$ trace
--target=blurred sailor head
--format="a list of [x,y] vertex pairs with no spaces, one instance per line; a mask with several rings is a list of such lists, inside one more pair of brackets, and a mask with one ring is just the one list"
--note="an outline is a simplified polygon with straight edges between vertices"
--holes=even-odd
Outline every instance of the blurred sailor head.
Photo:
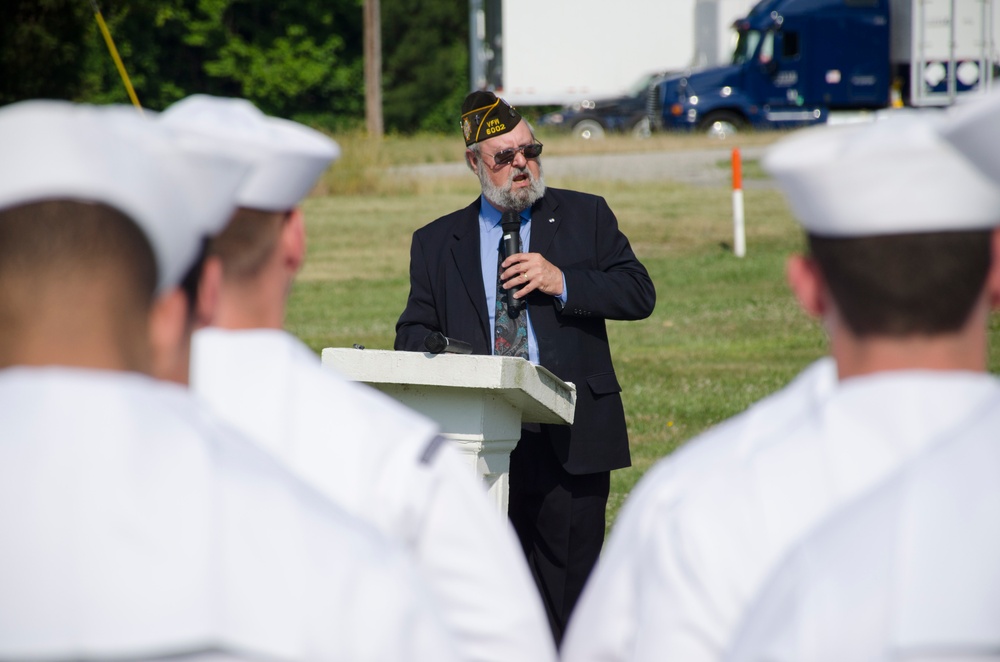
[[235,160],[209,154],[140,116],[131,108],[114,106],[96,107],[56,101],[27,101],[0,107],[0,300],[0,365],[62,365],[152,372],[160,351],[172,354],[183,340],[183,316],[178,316],[179,284],[196,259],[205,237],[218,231],[232,212],[237,188],[247,169]]
[[224,230],[211,241],[209,253],[222,261],[222,283],[217,314],[212,324],[225,327],[282,327],[288,290],[305,257],[305,228],[300,204],[340,152],[338,145],[325,135],[298,123],[265,115],[248,100],[197,95],[182,100],[165,110],[159,121],[175,130],[195,137],[219,153],[244,162],[251,171],[237,193],[238,210]]
[[941,136],[949,127],[949,118],[937,111],[903,111],[870,124],[823,127],[801,131],[778,143],[765,158],[764,167],[775,177],[808,237],[809,255],[790,258],[787,277],[804,310],[824,320],[842,377],[888,367],[960,368],[985,369],[985,322],[999,292],[994,257],[998,249],[996,228],[1000,223],[1000,189]]

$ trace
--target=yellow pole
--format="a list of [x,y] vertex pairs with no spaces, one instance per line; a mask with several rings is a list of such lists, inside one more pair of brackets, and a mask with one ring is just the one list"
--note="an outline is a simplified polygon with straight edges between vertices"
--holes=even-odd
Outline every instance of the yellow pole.
[[105,41],[122,79],[125,85],[129,96],[133,104],[142,116],[143,111],[123,63],[116,48],[109,30],[105,22],[98,6],[96,0],[90,0],[99,26]]

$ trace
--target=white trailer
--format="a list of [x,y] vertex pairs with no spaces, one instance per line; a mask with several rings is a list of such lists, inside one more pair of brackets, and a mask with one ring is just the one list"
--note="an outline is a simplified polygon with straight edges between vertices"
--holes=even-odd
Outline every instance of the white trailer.
[[[470,68],[472,89],[495,89],[514,105],[558,105],[625,94],[638,79],[653,72],[682,71],[694,65],[710,64],[718,60],[695,57],[696,41],[705,40],[699,51],[716,53],[716,58],[730,50],[728,34],[733,20],[749,11],[753,0],[529,0],[470,0]],[[704,16],[700,29],[696,25],[696,4]]]
[[893,67],[908,66],[910,74],[908,103],[915,106],[939,106],[952,104],[957,96],[970,93],[985,94],[991,88],[993,63],[998,61],[994,37],[997,33],[997,17],[992,0],[893,0],[890,6],[892,24],[890,56]]

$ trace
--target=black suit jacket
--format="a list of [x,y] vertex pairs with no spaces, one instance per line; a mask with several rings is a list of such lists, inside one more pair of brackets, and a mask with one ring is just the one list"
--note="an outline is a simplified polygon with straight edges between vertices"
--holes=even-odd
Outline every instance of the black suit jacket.
[[[563,380],[574,383],[578,389],[574,426],[549,426],[549,435],[561,464],[572,474],[596,473],[630,465],[627,433],[619,384],[613,368],[605,324],[605,319],[632,320],[649,317],[655,305],[655,289],[647,271],[635,256],[606,201],[602,197],[571,191],[549,188],[532,209],[530,251],[539,253],[564,272],[568,296],[564,308],[556,298],[535,291],[526,298],[529,317],[537,339],[540,363]],[[438,219],[414,233],[411,248],[410,279],[411,288],[406,307],[396,325],[395,350],[424,351],[425,336],[434,331],[472,344],[474,354],[491,355],[492,339],[480,262],[479,199],[466,208]]]

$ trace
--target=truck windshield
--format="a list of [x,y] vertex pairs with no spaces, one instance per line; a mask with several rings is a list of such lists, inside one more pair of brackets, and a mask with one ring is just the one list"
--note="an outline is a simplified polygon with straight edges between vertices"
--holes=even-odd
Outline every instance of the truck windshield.
[[761,33],[757,30],[742,30],[739,34],[735,50],[733,55],[732,64],[738,65],[752,59],[761,38]]

